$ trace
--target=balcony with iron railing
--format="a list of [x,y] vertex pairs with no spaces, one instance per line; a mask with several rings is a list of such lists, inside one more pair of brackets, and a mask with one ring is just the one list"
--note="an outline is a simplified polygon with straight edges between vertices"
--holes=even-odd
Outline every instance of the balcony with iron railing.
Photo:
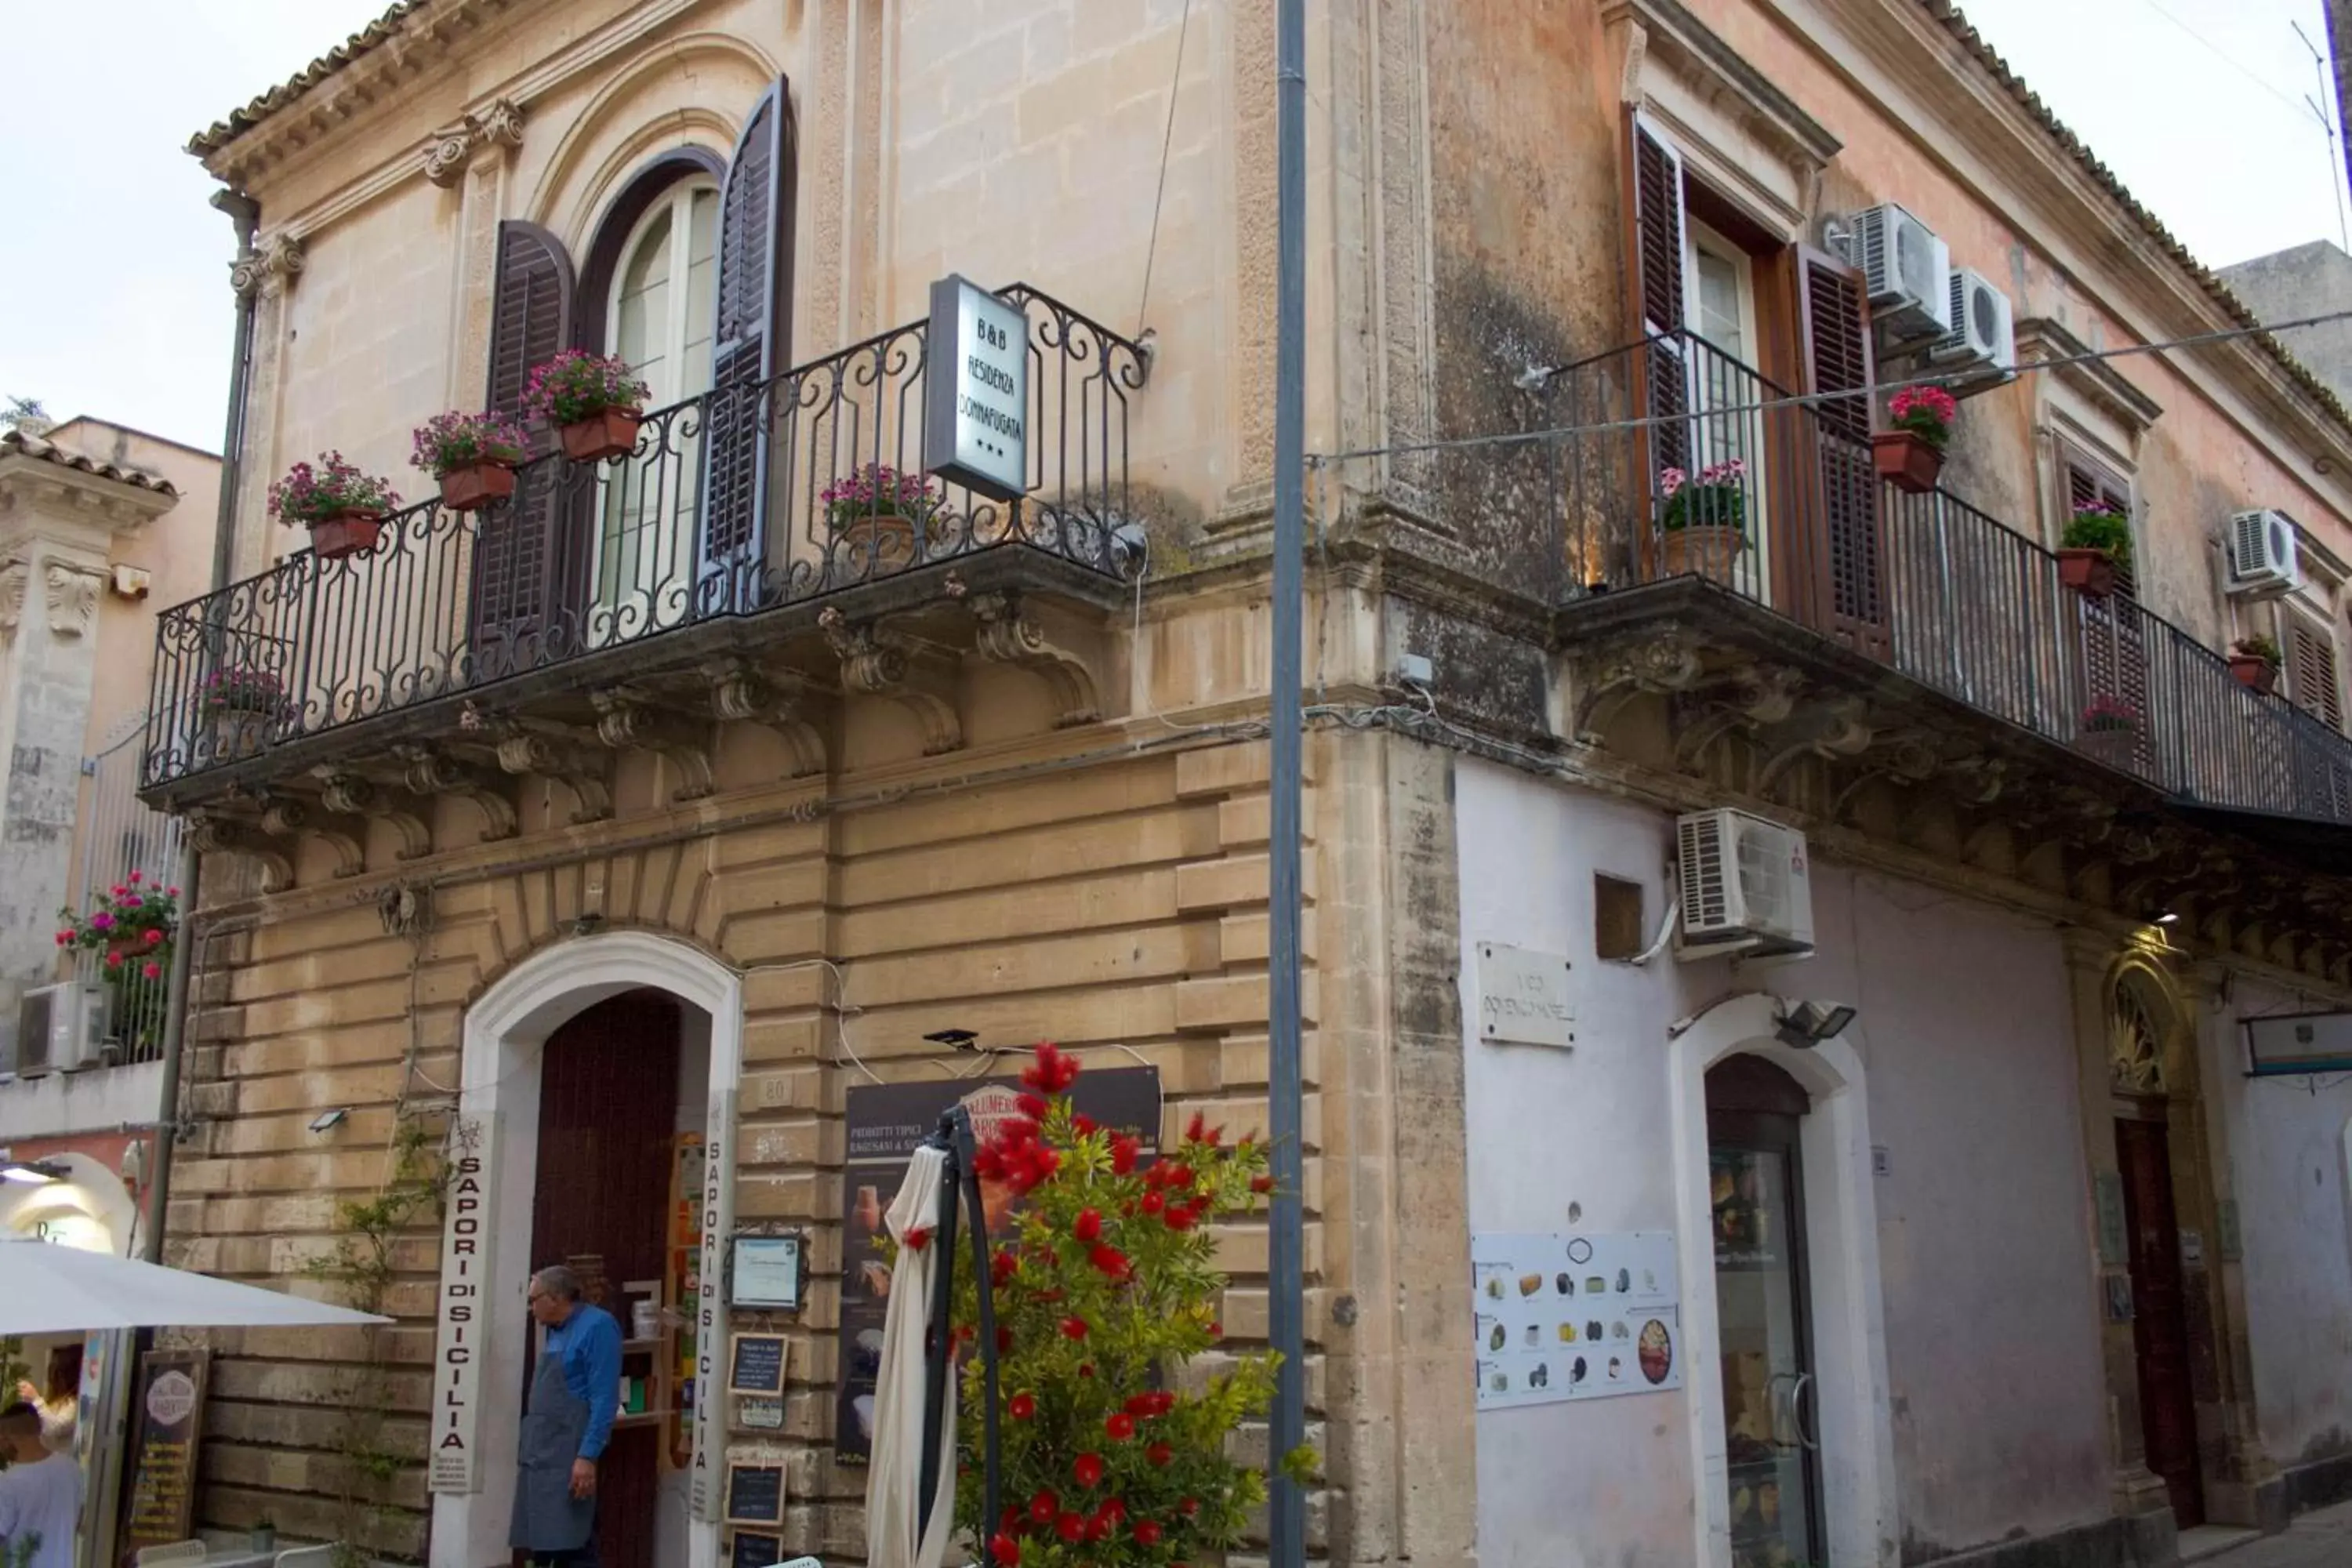
[[584,693],[709,667],[712,659],[762,659],[840,625],[938,610],[942,592],[974,607],[1028,594],[1106,605],[1126,591],[1119,572],[1130,513],[1128,411],[1150,368],[1140,346],[1031,288],[1016,285],[999,295],[1028,320],[1027,488],[1007,501],[937,480],[898,515],[841,518],[826,491],[874,468],[921,474],[931,408],[929,322],[919,320],[757,384],[721,388],[647,415],[631,456],[584,465],[551,452],[521,465],[512,497],[462,514],[432,499],[387,516],[373,547],[333,560],[306,550],[263,573],[162,614],[142,774],[148,799],[171,805],[320,768],[352,751],[474,728],[481,711],[524,712],[538,703],[560,724],[596,724]]
[[2066,585],[2052,551],[1944,489],[1906,492],[1874,472],[1864,402],[1804,400],[1687,332],[1616,351],[1555,372],[1544,392],[1545,454],[1571,581],[1563,626],[1622,620],[1626,597],[1677,580],[1698,583],[1722,605],[1765,611],[1997,724],[2142,784],[2176,806],[2352,826],[2352,739],[2282,699],[2242,685],[2221,653],[2123,593],[2095,596]]

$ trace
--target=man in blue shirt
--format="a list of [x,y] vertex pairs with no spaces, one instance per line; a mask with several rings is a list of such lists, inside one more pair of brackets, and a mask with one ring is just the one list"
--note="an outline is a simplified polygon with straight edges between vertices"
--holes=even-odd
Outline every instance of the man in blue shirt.
[[564,1568],[597,1568],[596,1505],[597,1468],[617,1412],[622,1336],[613,1316],[582,1299],[578,1278],[568,1268],[553,1266],[532,1276],[527,1299],[533,1320],[548,1331],[522,1421],[511,1545],[528,1552],[533,1563],[561,1564]]

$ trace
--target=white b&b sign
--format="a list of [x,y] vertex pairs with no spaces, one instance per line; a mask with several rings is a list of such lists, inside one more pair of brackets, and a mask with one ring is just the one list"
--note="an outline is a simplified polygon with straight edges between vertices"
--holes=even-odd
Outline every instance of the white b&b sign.
[[457,1119],[450,1129],[447,1158],[449,1166],[431,1409],[429,1487],[434,1493],[467,1494],[480,1490],[479,1445],[480,1390],[490,1248],[496,1118],[478,1115]]
[[934,476],[1001,500],[1013,500],[1027,491],[1029,403],[1028,322],[1024,312],[958,275],[933,283],[927,350],[925,468]]

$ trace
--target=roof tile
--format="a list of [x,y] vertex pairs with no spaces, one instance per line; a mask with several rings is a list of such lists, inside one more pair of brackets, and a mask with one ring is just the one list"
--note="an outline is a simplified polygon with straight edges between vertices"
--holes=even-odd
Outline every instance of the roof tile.
[[21,456],[47,462],[173,498],[179,494],[173,484],[157,474],[92,458],[40,437],[13,429],[0,434],[0,458]]

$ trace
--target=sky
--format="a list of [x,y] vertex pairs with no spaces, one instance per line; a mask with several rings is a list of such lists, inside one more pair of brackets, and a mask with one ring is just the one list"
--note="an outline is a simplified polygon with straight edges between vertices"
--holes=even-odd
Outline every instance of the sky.
[[[8,218],[0,224],[0,394],[38,397],[55,418],[86,413],[210,450],[223,427],[234,304],[226,276],[234,245],[229,222],[206,204],[214,184],[183,148],[189,136],[299,68],[382,12],[386,0],[2,0],[8,43],[0,52],[0,97],[18,128],[10,143]],[[2302,98],[2324,90],[2294,22],[2324,46],[2319,0],[1965,0],[1965,9],[2011,66],[2202,261],[2217,267],[2322,237],[2339,240],[2343,163]]]

